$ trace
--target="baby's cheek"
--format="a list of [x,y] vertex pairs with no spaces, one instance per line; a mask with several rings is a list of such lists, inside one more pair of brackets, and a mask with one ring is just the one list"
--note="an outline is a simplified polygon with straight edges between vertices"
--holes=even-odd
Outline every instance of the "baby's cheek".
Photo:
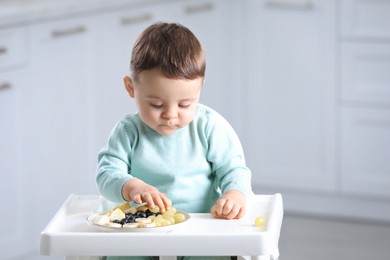
[[190,123],[193,119],[196,113],[196,110],[195,109],[191,109],[191,110],[184,112],[181,114],[181,119],[182,123],[186,125]]

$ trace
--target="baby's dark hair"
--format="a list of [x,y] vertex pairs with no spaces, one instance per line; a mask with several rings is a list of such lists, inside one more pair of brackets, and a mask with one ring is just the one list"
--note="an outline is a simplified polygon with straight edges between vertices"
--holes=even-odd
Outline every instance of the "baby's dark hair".
[[173,79],[186,79],[190,80],[205,76],[205,71],[206,67],[204,51],[200,43],[193,33],[187,28],[182,25],[175,23],[155,23],[144,30],[137,39],[133,47],[131,55],[130,69],[132,78],[136,80],[139,73],[146,70],[156,69],[160,70],[165,77]]

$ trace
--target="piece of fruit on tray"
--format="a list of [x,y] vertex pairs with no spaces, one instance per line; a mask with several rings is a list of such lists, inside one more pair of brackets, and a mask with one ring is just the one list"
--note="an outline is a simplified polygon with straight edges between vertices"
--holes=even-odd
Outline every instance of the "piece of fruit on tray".
[[187,216],[181,212],[177,212],[175,208],[173,207],[161,214],[158,207],[152,208],[147,207],[149,206],[142,206],[134,207],[127,202],[122,204],[115,207],[108,209],[104,214],[95,216],[93,222],[98,225],[108,226],[111,227],[134,228],[157,227],[170,225],[180,223],[186,220]]

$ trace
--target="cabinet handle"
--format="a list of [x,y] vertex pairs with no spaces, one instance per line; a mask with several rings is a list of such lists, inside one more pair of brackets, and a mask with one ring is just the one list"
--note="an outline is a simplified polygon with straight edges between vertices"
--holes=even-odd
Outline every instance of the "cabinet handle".
[[120,23],[125,26],[149,21],[153,19],[153,16],[151,14],[147,13],[143,14],[135,16],[125,17],[121,19]]
[[7,82],[3,82],[5,83],[0,83],[0,91],[5,90],[11,88],[11,84]]
[[81,25],[81,26],[74,27],[67,29],[63,29],[53,30],[51,34],[53,38],[58,38],[73,35],[80,34],[86,32],[86,27]]
[[188,14],[194,14],[203,12],[213,10],[214,8],[214,4],[210,2],[205,3],[196,5],[186,5],[184,8],[185,13]]
[[291,2],[279,0],[269,0],[265,2],[265,5],[270,8],[279,9],[301,10],[305,11],[312,10],[314,7],[314,5],[312,1],[310,0],[306,0],[298,2],[296,0],[295,2],[293,1]]
[[6,53],[7,52],[7,48],[5,47],[0,47],[0,55],[2,55]]
[[390,128],[390,120],[383,119],[367,118],[357,118],[354,123],[359,126],[363,126],[378,127]]

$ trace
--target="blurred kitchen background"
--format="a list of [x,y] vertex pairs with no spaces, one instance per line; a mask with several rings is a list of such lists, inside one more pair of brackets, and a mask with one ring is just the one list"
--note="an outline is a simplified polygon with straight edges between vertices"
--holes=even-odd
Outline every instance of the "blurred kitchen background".
[[248,164],[253,172],[253,187],[257,194],[281,193],[284,199],[285,217],[280,240],[281,260],[312,259],[390,259],[390,82],[390,0],[123,0],[67,0],[0,0],[0,170],[1,174],[0,259],[50,259],[39,255],[40,233],[69,194],[97,194],[95,183],[96,154],[105,143],[111,129],[120,117],[135,110],[134,102],[127,96],[122,83],[122,76],[128,73],[131,48],[136,38],[143,29],[155,21],[179,22],[191,29],[204,45],[207,57],[207,73],[202,102],[216,109],[230,121],[242,140]]

